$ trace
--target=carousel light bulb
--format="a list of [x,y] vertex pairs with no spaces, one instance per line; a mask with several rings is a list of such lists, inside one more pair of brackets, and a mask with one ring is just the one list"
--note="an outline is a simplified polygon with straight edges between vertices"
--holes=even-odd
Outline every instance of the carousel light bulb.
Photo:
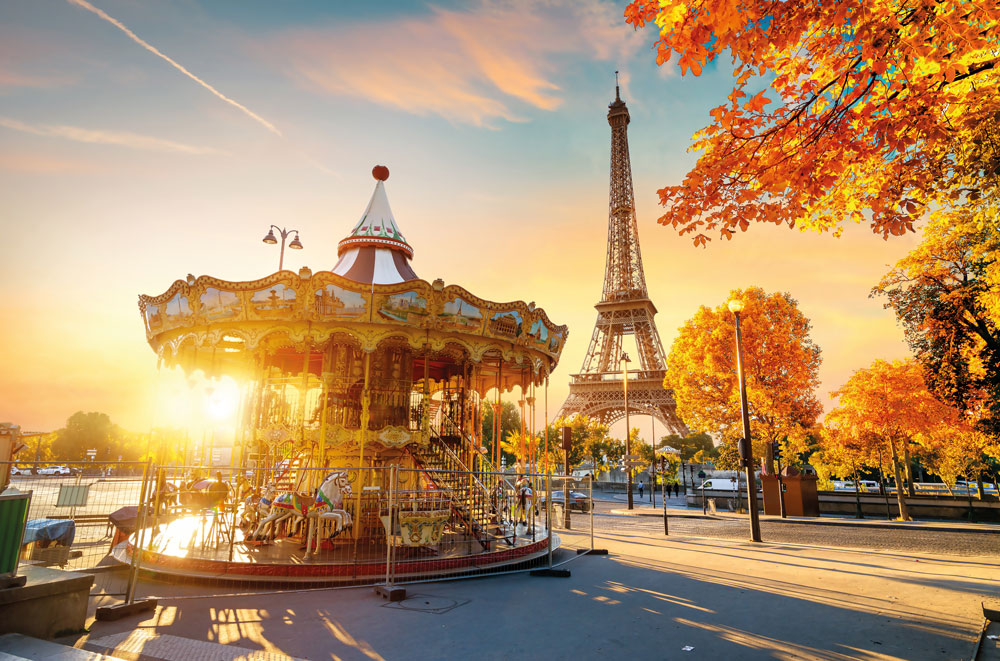
[[267,244],[271,244],[272,245],[277,243],[277,240],[273,232],[273,230],[269,230],[268,234],[263,238],[263,242]]

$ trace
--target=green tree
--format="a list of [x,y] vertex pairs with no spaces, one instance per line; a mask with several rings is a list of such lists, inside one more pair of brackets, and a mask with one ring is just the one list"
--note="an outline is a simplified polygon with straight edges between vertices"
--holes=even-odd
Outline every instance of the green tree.
[[683,437],[676,434],[671,434],[662,438],[658,448],[670,447],[680,452],[680,459],[688,463],[697,451],[701,450],[707,453],[711,453],[714,449],[714,444],[710,435],[703,432],[690,432],[687,436]]
[[92,412],[86,413],[79,411],[69,417],[65,427],[57,431],[51,449],[54,460],[64,461],[81,461],[87,458],[86,453],[87,449],[95,449],[97,453],[96,460],[101,461],[117,460],[119,448],[123,447],[123,432],[114,424],[106,413]]
[[[501,401],[500,430],[499,438],[501,442],[501,453],[507,460],[508,466],[513,465],[514,455],[503,450],[503,442],[513,433],[520,433],[521,427],[521,418],[516,406],[512,403],[507,401]],[[495,457],[494,424],[494,410],[492,405],[486,404],[484,408],[484,413],[482,419],[482,432],[483,444],[488,450],[488,457]]]

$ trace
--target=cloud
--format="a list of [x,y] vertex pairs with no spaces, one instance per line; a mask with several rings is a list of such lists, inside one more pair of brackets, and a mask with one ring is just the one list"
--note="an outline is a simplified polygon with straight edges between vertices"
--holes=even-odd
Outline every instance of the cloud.
[[163,152],[194,154],[208,154],[219,153],[215,149],[190,145],[128,132],[88,129],[63,125],[32,125],[13,119],[0,116],[0,127],[46,137],[57,137],[79,142],[116,145],[130,148]]
[[333,95],[357,97],[419,116],[434,114],[453,121],[491,127],[498,121],[525,121],[525,110],[554,111],[564,102],[557,76],[571,60],[624,60],[642,45],[628,30],[616,6],[596,0],[484,0],[473,9],[453,10],[434,8],[425,16],[401,18],[390,22],[355,23],[282,32],[263,46],[271,59],[308,88]]
[[282,135],[276,126],[238,102],[228,97],[165,54],[139,37],[127,27],[119,21],[85,0],[66,0],[71,4],[77,6],[90,12],[113,25],[127,35],[130,39],[169,64],[186,76],[206,89],[218,98],[236,108],[253,119],[278,136]]
[[56,158],[31,152],[22,152],[16,153],[5,151],[0,153],[0,170],[19,172],[42,175],[48,174],[71,173],[92,173],[99,167],[92,163]]

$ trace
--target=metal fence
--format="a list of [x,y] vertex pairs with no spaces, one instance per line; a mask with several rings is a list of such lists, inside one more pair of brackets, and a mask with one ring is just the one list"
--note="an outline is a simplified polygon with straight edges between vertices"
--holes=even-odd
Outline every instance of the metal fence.
[[[204,596],[300,588],[388,585],[481,576],[557,566],[593,547],[593,496],[591,479],[448,469],[448,462],[427,462],[419,468],[301,467],[291,460],[266,469],[148,466],[144,464],[66,464],[73,474],[45,475],[46,464],[17,464],[19,474],[11,477],[13,487],[34,493],[29,519],[46,522],[53,540],[28,547],[24,560],[97,573],[94,595],[104,597]],[[74,529],[71,535],[58,537],[60,525]]]
[[9,475],[8,487],[32,495],[22,547],[21,564],[30,564],[93,573],[95,577],[92,596],[122,597],[126,594],[128,582],[128,567],[114,560],[111,555],[112,549],[135,531],[148,465],[142,462],[64,462],[59,464],[42,462],[0,463],[0,470]]

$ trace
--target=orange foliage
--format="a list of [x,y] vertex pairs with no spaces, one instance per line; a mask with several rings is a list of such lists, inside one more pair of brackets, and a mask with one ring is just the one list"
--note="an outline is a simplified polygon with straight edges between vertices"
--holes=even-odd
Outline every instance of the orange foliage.
[[[786,458],[805,448],[805,433],[813,426],[822,409],[815,395],[821,358],[819,349],[809,337],[810,321],[798,310],[796,301],[784,292],[768,295],[757,286],[744,291],[734,290],[730,297],[743,299],[745,306],[741,318],[744,346],[743,354],[755,457],[765,456],[765,443],[780,441],[791,444]],[[669,354],[664,387],[673,390],[679,415],[690,428],[711,433],[729,441],[742,437],[739,387],[736,368],[734,317],[725,303],[713,309],[704,306],[681,328]]]
[[704,244],[711,229],[728,238],[754,221],[838,232],[844,221],[864,222],[869,208],[872,230],[887,237],[908,231],[929,206],[981,194],[983,187],[996,187],[994,174],[1000,170],[1000,57],[1000,3],[969,0],[841,0],[837,2],[760,2],[756,0],[634,0],[625,9],[625,20],[638,29],[655,22],[658,65],[677,55],[681,71],[699,75],[705,66],[727,51],[732,57],[735,86],[727,101],[710,111],[714,123],[696,134],[692,149],[702,152],[697,164],[681,184],[658,191],[666,212],[658,221],[694,236],[695,245]]
[[920,367],[914,360],[888,362],[877,359],[869,368],[856,371],[846,383],[831,396],[839,399],[839,405],[826,416],[826,425],[833,432],[824,436],[824,450],[829,449],[833,457],[853,448],[858,452],[858,460],[869,466],[876,465],[881,468],[890,460],[896,482],[901,518],[908,519],[903,490],[903,472],[907,465],[912,442],[919,438],[939,434],[946,428],[957,429],[962,421],[958,410],[937,400],[926,387]]

